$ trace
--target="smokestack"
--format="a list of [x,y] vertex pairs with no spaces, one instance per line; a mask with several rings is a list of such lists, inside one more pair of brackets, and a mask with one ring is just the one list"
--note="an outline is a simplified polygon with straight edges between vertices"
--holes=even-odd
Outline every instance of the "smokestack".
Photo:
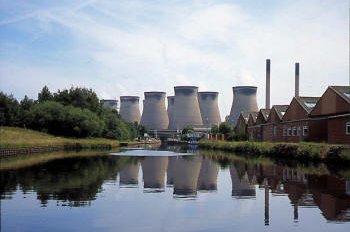
[[202,126],[203,124],[201,116],[200,111],[198,100],[198,87],[194,86],[174,86],[175,95],[175,99],[173,113],[172,112],[174,124],[168,129],[183,129],[186,127],[193,127]]
[[299,63],[295,63],[295,97],[299,97]]
[[218,125],[221,123],[221,119],[218,104],[218,92],[198,92],[198,97],[200,110],[203,123],[206,127],[211,127],[214,125]]
[[175,98],[175,96],[169,96],[167,97],[168,103],[167,110],[169,121],[169,126],[167,127],[171,128],[175,128],[174,127],[173,113]]
[[120,99],[121,104],[120,107],[120,114],[123,119],[129,122],[135,122],[139,123],[141,117],[139,107],[139,97],[137,96],[121,96]]
[[265,102],[266,104],[265,108],[268,109],[270,109],[270,59],[266,59],[266,98]]
[[257,87],[253,86],[235,86],[237,87],[233,87],[233,100],[231,109],[229,117],[229,122],[234,126],[236,125],[238,117],[241,112],[257,112],[258,110],[257,102],[256,97]]
[[144,92],[145,98],[143,107],[143,111],[140,124],[144,126],[149,129],[159,130],[168,128],[169,121],[168,116],[165,105],[165,97],[166,93],[164,92]]

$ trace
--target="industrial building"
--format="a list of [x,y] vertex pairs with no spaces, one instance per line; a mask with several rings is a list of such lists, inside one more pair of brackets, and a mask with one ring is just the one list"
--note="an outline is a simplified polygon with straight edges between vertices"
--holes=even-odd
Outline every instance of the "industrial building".
[[214,125],[219,125],[221,122],[221,118],[219,110],[218,101],[218,92],[198,92],[198,97],[200,110],[203,123],[205,127],[210,127],[210,128]]
[[140,116],[139,101],[139,97],[137,96],[121,96],[120,99],[121,104],[120,107],[120,112],[119,112],[122,118],[127,121],[130,122],[134,123],[135,122],[140,123],[141,115]]
[[159,92],[153,91],[155,92],[145,92],[144,94],[145,98],[143,103],[143,111],[140,123],[143,126],[149,129],[156,130],[161,130],[166,129],[168,128],[169,120],[168,115],[165,104],[165,99],[166,93],[164,92]]
[[175,96],[168,96],[167,98],[168,104],[167,109],[168,119],[169,121],[168,128],[174,128],[173,114],[173,110],[175,101]]
[[202,127],[203,123],[200,111],[198,99],[198,87],[194,86],[174,86],[175,97],[174,106],[172,113],[172,119],[173,121],[171,125],[169,125],[169,129],[181,130],[187,127]]

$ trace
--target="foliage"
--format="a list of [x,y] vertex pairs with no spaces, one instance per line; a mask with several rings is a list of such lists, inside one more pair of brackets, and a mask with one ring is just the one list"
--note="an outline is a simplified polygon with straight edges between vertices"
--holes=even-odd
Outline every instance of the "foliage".
[[6,95],[5,93],[1,92],[0,93],[0,125],[5,126],[16,126],[19,124],[20,120],[20,109],[18,101],[11,95]]
[[50,89],[46,86],[45,85],[39,94],[38,92],[38,102],[42,103],[43,102],[47,101],[51,101],[53,100],[53,96],[49,90]]
[[217,125],[213,125],[211,129],[211,133],[214,134],[220,133],[219,132],[219,127]]

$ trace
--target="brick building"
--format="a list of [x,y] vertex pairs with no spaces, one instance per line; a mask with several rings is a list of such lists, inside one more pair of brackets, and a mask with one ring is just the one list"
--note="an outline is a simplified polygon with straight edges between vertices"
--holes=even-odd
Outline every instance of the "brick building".
[[258,140],[259,128],[254,126],[256,125],[256,120],[257,118],[258,112],[250,112],[249,114],[247,127],[248,139],[251,140]]
[[277,138],[281,138],[282,134],[281,127],[280,125],[283,117],[288,107],[288,105],[274,105],[271,109],[265,125],[262,125],[263,136],[263,140],[266,141],[281,141]]
[[248,138],[247,133],[247,128],[249,117],[250,112],[241,112],[238,118],[237,123],[235,129],[236,134],[241,137],[244,138]]
[[[316,137],[318,136],[313,134],[318,132],[315,129],[311,131],[309,129],[310,124],[310,120],[308,115],[313,108],[314,108],[316,104],[320,97],[294,97],[291,102],[286,111],[282,119],[282,122],[278,130],[283,132],[278,135],[277,141],[292,142],[297,142],[305,140],[311,140],[312,137]],[[313,123],[314,126],[318,123]],[[323,133],[322,131],[318,133]]]

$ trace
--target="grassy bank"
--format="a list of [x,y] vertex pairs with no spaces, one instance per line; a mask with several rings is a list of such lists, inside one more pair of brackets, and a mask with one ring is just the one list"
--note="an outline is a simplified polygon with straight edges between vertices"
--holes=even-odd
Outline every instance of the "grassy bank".
[[350,149],[348,146],[340,145],[334,145],[322,143],[282,143],[260,142],[236,141],[231,142],[225,141],[200,141],[199,146],[202,148],[220,150],[229,151],[251,155],[260,156],[265,156],[284,159],[291,159],[317,161],[345,161],[350,162]]
[[67,146],[79,144],[80,148],[90,148],[96,146],[103,145],[107,145],[113,147],[119,147],[119,141],[115,140],[100,138],[88,138],[82,139],[70,138],[58,137],[50,135],[49,134],[27,129],[12,127],[0,127],[0,148],[16,148],[23,147],[46,146]]

